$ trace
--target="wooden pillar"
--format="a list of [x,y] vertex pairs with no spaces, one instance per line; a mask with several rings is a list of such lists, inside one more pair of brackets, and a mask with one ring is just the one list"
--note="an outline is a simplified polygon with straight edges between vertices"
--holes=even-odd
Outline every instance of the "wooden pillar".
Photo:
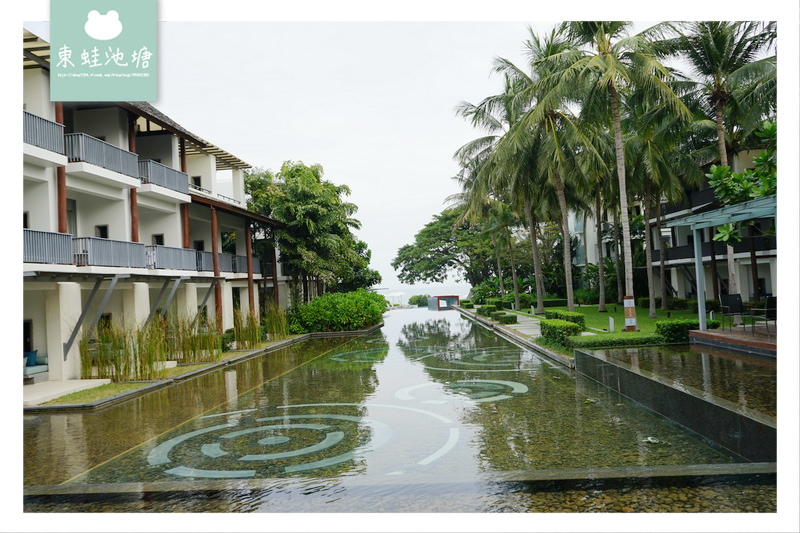
[[273,296],[275,307],[279,306],[279,296],[278,269],[276,248],[273,246],[271,252],[272,270],[273,274],[272,278],[273,282]]
[[189,209],[189,204],[181,204],[182,235],[182,248],[190,248],[190,232]]
[[[130,195],[131,237],[131,242],[139,242],[139,223],[137,190],[134,188],[130,188]],[[135,126],[136,116],[132,113],[128,112],[128,138],[129,142],[128,149],[129,152],[136,153],[136,131]]]
[[179,149],[181,169],[182,172],[187,173],[186,149],[185,140],[184,138],[180,138],[179,145]]
[[[57,207],[58,233],[68,233],[67,222],[67,208],[66,175],[65,166],[58,166],[56,170],[57,184]],[[62,125],[64,124],[64,111],[62,102],[55,102],[55,116],[56,122]]]
[[[210,206],[211,222],[212,260],[215,277],[220,277],[219,254],[218,248],[219,246],[219,234],[217,213],[215,207]],[[222,291],[221,282],[215,283],[215,304],[217,319],[217,326],[220,331],[222,330]]]
[[245,220],[245,233],[246,247],[247,269],[248,295],[250,312],[251,314],[256,312],[255,307],[255,296],[254,292],[255,290],[253,278],[253,268],[252,245],[252,232],[250,220]]

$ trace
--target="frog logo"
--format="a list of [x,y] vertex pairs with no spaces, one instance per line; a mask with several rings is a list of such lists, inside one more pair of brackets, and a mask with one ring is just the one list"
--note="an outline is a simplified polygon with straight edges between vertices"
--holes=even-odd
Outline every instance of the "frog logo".
[[121,34],[123,27],[117,11],[113,10],[109,10],[105,15],[101,15],[97,10],[93,10],[88,13],[86,22],[84,26],[84,30],[88,36],[96,40],[106,41],[116,38]]

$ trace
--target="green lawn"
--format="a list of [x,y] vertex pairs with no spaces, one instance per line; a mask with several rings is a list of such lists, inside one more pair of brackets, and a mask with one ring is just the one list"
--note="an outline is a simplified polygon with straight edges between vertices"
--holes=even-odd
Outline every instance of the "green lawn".
[[[604,313],[597,312],[597,305],[575,306],[575,311],[586,315],[585,321],[588,331],[600,333],[591,328],[602,330],[608,330],[608,317],[614,317],[614,327],[617,332],[624,330],[624,310],[622,305],[612,304],[607,306],[608,312]],[[647,333],[655,333],[655,320],[678,319],[698,319],[697,313],[689,310],[676,310],[664,311],[657,309],[657,319],[648,319],[648,309],[636,307],[636,313],[638,326],[641,331]],[[555,307],[550,309],[569,310],[565,307]],[[521,311],[530,315],[530,309]]]
[[87,404],[115,396],[119,394],[144,387],[150,385],[150,383],[112,383],[68,394],[45,403],[42,405]]

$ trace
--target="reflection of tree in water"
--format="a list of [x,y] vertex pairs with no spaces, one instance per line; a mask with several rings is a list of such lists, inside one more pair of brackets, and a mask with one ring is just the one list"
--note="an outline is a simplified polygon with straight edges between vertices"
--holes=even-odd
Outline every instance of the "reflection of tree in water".
[[397,345],[408,358],[420,357],[424,355],[434,355],[442,361],[461,359],[463,353],[472,352],[480,348],[491,348],[509,346],[508,342],[500,338],[476,323],[466,319],[451,321],[445,318],[440,318],[404,325],[401,330],[401,335]]

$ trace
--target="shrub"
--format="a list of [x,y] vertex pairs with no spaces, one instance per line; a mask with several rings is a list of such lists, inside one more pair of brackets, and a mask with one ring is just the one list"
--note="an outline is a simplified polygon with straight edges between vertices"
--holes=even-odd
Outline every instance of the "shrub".
[[501,309],[504,307],[504,303],[502,299],[500,298],[489,298],[486,300],[486,304],[495,306],[497,309]]
[[502,324],[512,324],[517,323],[517,315],[509,313],[504,313],[496,320]]
[[513,292],[505,295],[502,298],[503,307],[507,309],[513,309],[514,304],[515,302],[515,298]]
[[599,294],[597,291],[589,289],[578,289],[574,291],[574,301],[579,304],[583,305],[598,304],[599,300]]
[[222,350],[225,352],[232,351],[234,343],[236,339],[236,336],[234,328],[230,328],[223,333],[221,338],[222,346]]
[[490,317],[492,320],[499,321],[499,317],[504,315],[506,314],[503,310],[499,310],[491,313]]
[[265,335],[271,340],[285,339],[288,335],[288,318],[284,309],[278,306],[273,303],[268,305],[263,313],[261,318]]
[[[660,320],[655,322],[656,329],[656,333],[663,338],[665,342],[672,343],[684,343],[689,342],[689,331],[699,329],[699,321],[690,319],[678,319],[674,320]],[[715,329],[720,327],[720,320],[708,320],[706,326],[710,329]]]
[[474,304],[470,303],[462,303],[461,307],[468,309],[472,309],[474,308]]
[[387,308],[386,300],[379,294],[361,289],[353,292],[343,293],[332,293],[326,294],[299,306],[292,314],[290,322],[290,331],[298,326],[305,332],[336,331],[350,331],[359,330],[380,323],[383,314]]
[[429,295],[412,295],[408,300],[408,304],[410,305],[423,306],[427,306]]
[[[549,299],[543,299],[543,307],[563,307],[567,306],[567,299],[551,298]],[[532,305],[536,305],[535,299]]]
[[526,309],[530,307],[535,304],[536,299],[532,294],[524,293],[519,294],[520,301],[520,305],[521,309]]
[[460,302],[461,305],[473,303],[471,299],[464,298],[466,299],[461,299]]
[[546,310],[545,315],[546,319],[556,319],[563,320],[575,323],[581,327],[581,331],[585,329],[585,315],[581,313],[562,310]]
[[557,319],[546,319],[540,320],[540,324],[542,336],[548,339],[559,343],[564,344],[566,337],[577,335],[581,332],[581,327],[577,324],[568,321]]
[[[705,302],[706,312],[712,311],[716,312],[720,312],[720,302],[716,300],[710,299],[712,300],[707,299]],[[689,299],[687,302],[687,308],[693,310],[694,312],[698,312],[698,299]]]
[[613,333],[584,336],[570,336],[565,339],[565,345],[571,348],[598,348],[663,344],[665,340],[660,336],[655,334],[642,332],[619,332]]
[[484,305],[483,305],[478,309],[477,313],[480,315],[489,317],[492,313],[498,310],[497,306],[488,304]]
[[[668,309],[673,310],[685,310],[690,308],[690,300],[688,300],[683,298],[671,297],[668,300]],[[649,308],[649,297],[637,298],[637,305],[641,308]],[[655,299],[657,308],[660,308],[661,304],[661,297],[656,297]],[[694,305],[696,310],[696,300],[694,300],[695,304]]]

